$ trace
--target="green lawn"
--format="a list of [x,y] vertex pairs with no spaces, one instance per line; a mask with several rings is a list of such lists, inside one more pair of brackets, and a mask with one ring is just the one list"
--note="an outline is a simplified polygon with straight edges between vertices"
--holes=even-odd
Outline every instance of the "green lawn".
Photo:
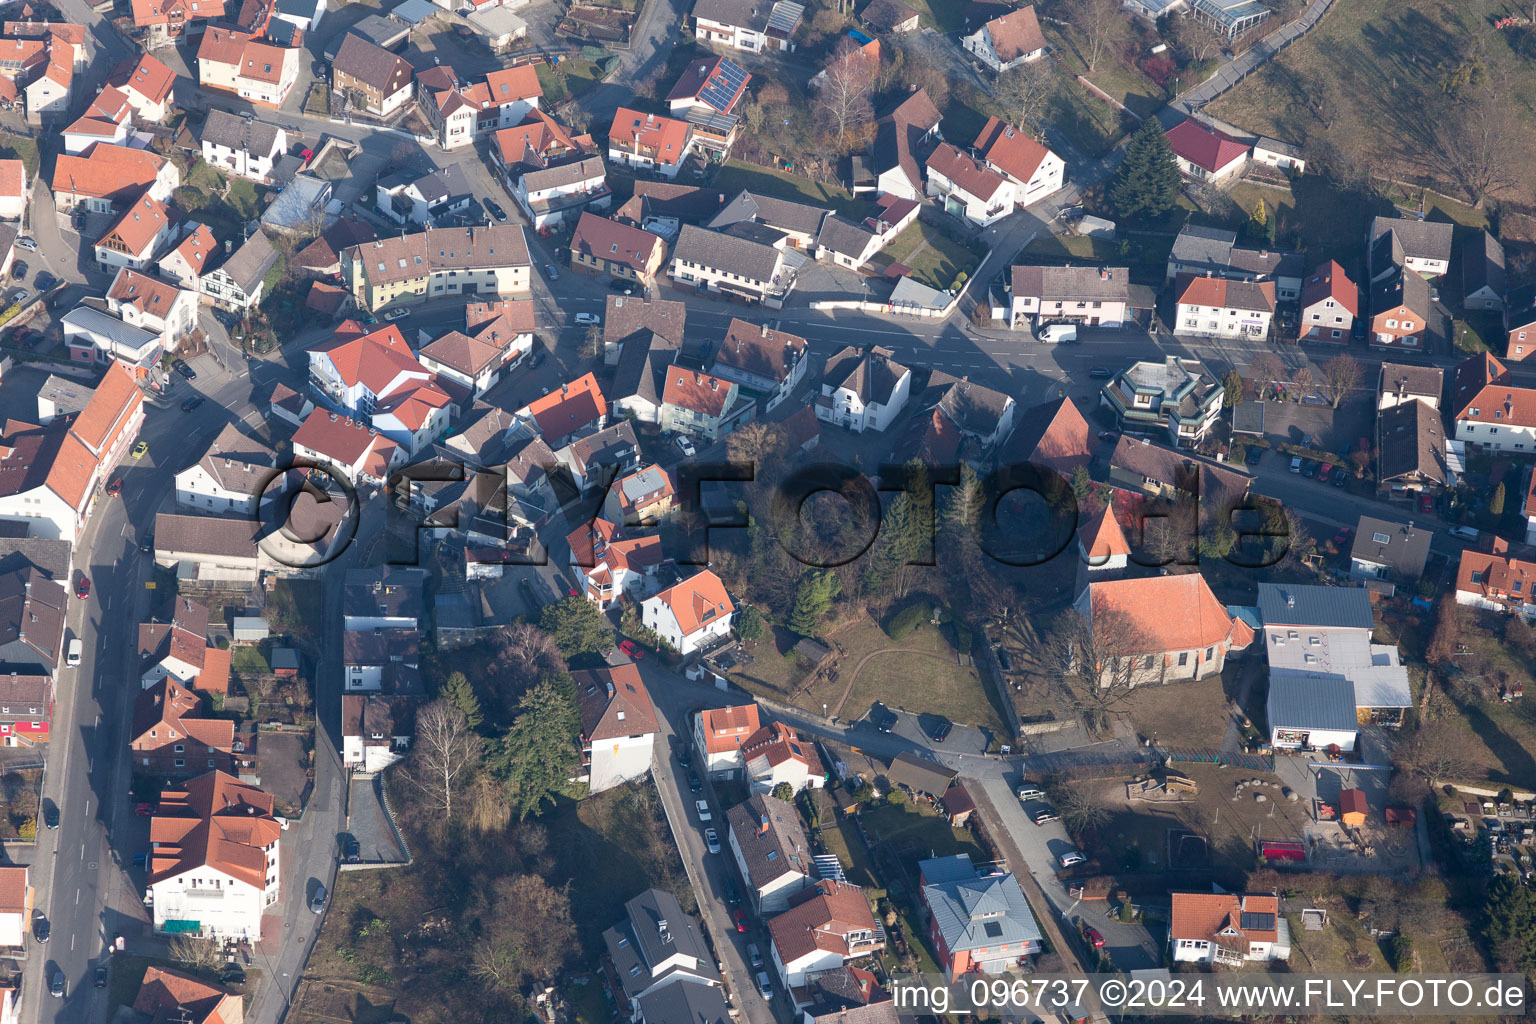
[[536,64],[536,71],[540,84],[544,91],[544,102],[551,107],[567,99],[583,94],[601,81],[603,74],[601,66],[593,61],[579,58],[561,60],[558,67],[545,63]]
[[231,648],[231,663],[233,670],[238,673],[259,674],[264,674],[270,671],[269,666],[258,647],[251,645],[242,645]]
[[919,220],[908,227],[883,251],[886,256],[911,268],[915,279],[936,289],[943,290],[952,288],[961,272],[969,276],[980,262],[974,252],[961,242],[945,234],[937,228]]
[[855,198],[838,184],[818,182],[789,172],[736,160],[729,160],[718,172],[714,180],[715,188],[729,197],[743,189],[788,200],[833,208],[840,213],[855,219],[862,219],[867,204]]
[[40,164],[40,155],[37,143],[30,139],[16,136],[6,136],[0,143],[0,158],[21,160],[29,180],[37,175]]
[[[1487,48],[1480,65],[1501,70],[1495,94],[1512,110],[1527,111],[1536,103],[1536,64],[1510,50],[1519,33],[1492,31],[1487,22],[1501,15],[1520,13],[1517,4],[1494,3],[1480,16],[1476,5],[1435,0],[1354,0],[1334,5],[1316,28],[1209,106],[1210,113],[1244,129],[1298,145],[1324,138],[1377,175],[1449,181],[1445,166],[1425,140],[1446,117],[1455,116],[1441,87],[1442,76],[1462,63],[1478,46]],[[1536,134],[1528,117],[1517,117],[1516,129],[1501,138],[1521,183],[1509,195],[1530,194],[1536,187]],[[1447,184],[1447,191],[1460,195],[1459,187]]]
[[964,5],[954,0],[906,0],[907,5],[919,13],[922,25],[947,34],[961,31],[964,27]]

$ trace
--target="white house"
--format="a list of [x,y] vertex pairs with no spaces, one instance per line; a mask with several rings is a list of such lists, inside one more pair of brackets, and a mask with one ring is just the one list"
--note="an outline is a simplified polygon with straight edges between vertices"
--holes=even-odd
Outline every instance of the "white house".
[[729,635],[735,608],[722,582],[713,572],[707,569],[642,601],[642,624],[656,632],[664,641],[681,654],[687,655]]
[[1536,452],[1536,389],[1515,386],[1502,362],[1486,352],[1466,360],[1457,367],[1452,380],[1449,405],[1455,428],[1455,439],[1494,451]]
[[721,708],[704,709],[698,712],[694,721],[693,745],[701,761],[700,769],[710,777],[734,778],[745,772],[745,759],[742,749],[747,739],[760,729],[759,708],[755,703]]
[[141,270],[149,266],[162,246],[168,242],[173,233],[172,222],[169,211],[165,205],[146,194],[129,206],[122,215],[93,246],[95,257],[102,270],[109,272],[124,267]]
[[276,0],[272,13],[273,17],[290,23],[307,34],[315,31],[321,23],[327,7],[326,0]]
[[535,313],[533,300],[506,300],[472,304],[466,307],[466,331],[452,331],[417,350],[417,360],[429,371],[468,390],[477,398],[500,380],[504,371],[514,368],[532,351]]
[[411,674],[419,671],[421,631],[413,626],[399,625],[370,628],[351,628],[343,630],[344,685],[346,692],[380,692],[385,688],[386,676],[397,679],[401,673]]
[[1120,327],[1131,318],[1129,269],[1125,267],[1017,265],[1011,268],[1009,280],[1010,303],[1009,324],[1016,328],[1034,323],[1036,327],[1055,321],[1067,321],[1093,326]]
[[540,169],[525,170],[517,177],[512,192],[513,197],[537,229],[563,223],[568,213],[574,215],[582,209],[605,209],[611,203],[611,192],[606,183],[606,168],[601,158],[594,155]]
[[220,250],[211,229],[205,224],[190,221],[182,238],[156,262],[159,275],[185,290],[195,293],[202,293],[201,281],[213,258]]
[[1065,185],[1065,163],[1059,156],[1031,136],[995,117],[991,116],[973,144],[973,148],[989,166],[1005,175],[1015,184],[1017,205],[1027,207],[1059,191]]
[[367,775],[377,774],[407,756],[414,731],[414,716],[415,698],[406,695],[356,694],[348,693],[341,697],[342,765],[351,771]]
[[785,0],[697,0],[692,11],[696,36],[703,42],[759,54],[769,47],[792,52],[795,48],[793,36],[804,13],[804,6]]
[[823,879],[795,896],[789,909],[767,920],[773,962],[782,983],[790,990],[803,986],[809,978],[817,973],[840,968],[848,961],[871,955],[884,948],[885,934],[875,921],[864,892],[860,887],[845,882]]
[[23,216],[30,191],[24,164],[20,159],[0,160],[0,219],[11,220],[19,220]]
[[961,44],[966,51],[972,54],[994,73],[1004,72],[1044,56],[1047,45],[1033,6],[1024,6],[987,21],[961,37]]
[[881,431],[887,429],[904,408],[910,395],[912,373],[909,368],[895,362],[892,350],[876,347],[862,352],[851,345],[828,358],[815,407],[817,419],[860,433],[870,430]]
[[668,273],[679,286],[687,286],[761,303],[771,308],[780,308],[794,285],[798,269],[803,263],[803,256],[788,253],[764,241],[687,224],[682,226],[677,243],[674,247]]
[[19,949],[23,947],[32,922],[32,891],[26,866],[0,867],[0,948]]
[[1231,178],[1247,164],[1251,150],[1248,143],[1192,118],[1187,118],[1164,133],[1180,169],[1184,175],[1204,181],[1218,183]]
[[288,146],[287,132],[281,127],[218,109],[210,109],[201,134],[203,160],[227,173],[260,183],[269,182],[275,161],[284,154]]
[[277,459],[275,453],[265,445],[247,437],[233,424],[227,424],[198,460],[175,475],[176,502],[179,506],[209,514],[256,514],[262,494],[274,476]]
[[945,211],[979,226],[985,227],[1011,214],[1016,204],[1016,185],[1009,177],[993,169],[983,161],[962,151],[950,143],[941,143],[927,159],[927,194],[939,200]]
[[655,535],[628,537],[615,520],[596,518],[591,523],[577,528],[566,537],[571,550],[571,567],[579,589],[587,599],[604,611],[623,600],[643,600],[659,590],[658,571],[663,559],[661,539]]
[[825,783],[825,772],[813,744],[798,737],[791,729],[779,722],[771,722],[747,738],[741,748],[746,764],[746,772],[754,792],[772,792],[779,784],[787,784],[796,792],[805,788],[819,788]]
[[595,794],[648,774],[652,766],[654,742],[659,729],[655,711],[638,669],[633,663],[599,670],[572,672],[579,702],[583,758],[589,793]]
[[164,792],[150,823],[148,889],[156,933],[196,934],[223,940],[260,941],[263,913],[278,902],[281,894],[279,843],[284,826],[275,817],[272,796],[217,770],[190,780],[183,789]]
[[719,347],[714,352],[710,373],[719,378],[731,381],[759,396],[765,413],[772,410],[792,394],[807,375],[811,360],[807,358],[809,347],[806,338],[786,332],[770,329],[766,323],[755,324],[733,316]]
[[1234,338],[1250,337],[1263,339],[1268,336],[1276,305],[1274,281],[1251,282],[1214,277],[1190,277],[1179,281],[1176,287],[1175,331],[1179,334],[1205,337]]
[[616,111],[608,134],[609,140],[608,159],[621,165],[658,174],[669,180],[675,178],[691,149],[693,129],[686,121],[620,107]]
[[172,284],[124,267],[118,271],[106,296],[108,309],[126,324],[154,333],[163,347],[169,351],[179,339],[196,327],[197,295]]
[[375,186],[375,209],[382,215],[399,224],[413,224],[425,227],[436,226],[450,216],[466,211],[473,197],[472,189],[460,165],[455,164],[427,173],[403,170],[396,170],[379,178]]
[[1247,961],[1287,960],[1290,953],[1289,927],[1280,913],[1278,897],[1272,894],[1250,894],[1219,892],[1202,893],[1177,892],[1172,894],[1170,938],[1172,956],[1175,962],[1216,963],[1236,967]]
[[292,437],[293,451],[296,458],[307,459],[332,468],[354,485],[382,486],[394,468],[406,460],[406,451],[377,431],[325,409],[315,409]]
[[281,258],[279,253],[262,231],[257,230],[230,256],[212,270],[204,274],[200,282],[203,293],[221,308],[241,313],[246,312],[260,302],[265,293],[266,279]]
[[811,885],[812,851],[794,805],[761,791],[727,812],[729,826],[727,838],[731,851],[752,898],[754,907],[760,916],[787,910],[790,898]]
[[1304,284],[1300,298],[1300,340],[1347,344],[1351,338],[1354,321],[1359,312],[1359,289],[1336,261],[1328,261],[1315,268]]
[[922,157],[927,146],[939,133],[941,115],[925,90],[919,88],[876,122],[876,132],[869,169],[875,179],[874,189],[877,195],[893,195],[903,199],[919,201],[924,197]]

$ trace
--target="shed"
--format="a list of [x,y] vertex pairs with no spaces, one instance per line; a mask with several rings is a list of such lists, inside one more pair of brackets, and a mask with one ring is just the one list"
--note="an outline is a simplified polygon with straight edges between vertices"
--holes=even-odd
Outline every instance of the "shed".
[[232,621],[232,641],[237,644],[248,643],[256,643],[268,638],[271,633],[267,622],[264,618],[257,616],[235,616]]
[[1338,801],[1340,813],[1340,819],[1343,824],[1349,826],[1359,826],[1365,823],[1368,807],[1365,795],[1360,789],[1347,789],[1340,792]]
[[795,653],[806,660],[813,668],[818,666],[830,656],[832,650],[827,646],[811,638],[802,638],[794,647]]
[[1254,401],[1245,401],[1236,406],[1233,412],[1233,433],[1262,437],[1265,432],[1265,403]]
[[932,760],[903,752],[892,760],[886,774],[889,782],[902,786],[915,793],[923,793],[936,797],[943,796],[957,773]]
[[1411,807],[1385,807],[1384,818],[1387,826],[1393,828],[1412,828],[1416,822],[1416,810]]
[[299,655],[295,649],[287,648],[276,648],[271,653],[269,660],[273,674],[282,677],[293,677],[299,674]]
[[1116,240],[1116,222],[1091,215],[1085,215],[1076,221],[1074,227],[1080,236],[1105,240]]
[[953,827],[963,827],[976,809],[976,805],[968,793],[964,785],[960,784],[952,787],[946,791],[940,801],[940,805],[948,816]]

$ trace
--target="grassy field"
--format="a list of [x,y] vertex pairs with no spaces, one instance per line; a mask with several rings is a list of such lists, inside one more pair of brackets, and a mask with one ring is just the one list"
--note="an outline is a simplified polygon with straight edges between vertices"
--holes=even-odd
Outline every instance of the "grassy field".
[[[1357,162],[1381,175],[1424,176],[1441,181],[1446,177],[1430,149],[1419,142],[1446,109],[1440,83],[1442,74],[1463,62],[1476,45],[1486,46],[1490,63],[1509,68],[1497,92],[1518,111],[1525,129],[1503,141],[1515,152],[1526,196],[1536,182],[1536,137],[1524,115],[1536,100],[1536,71],[1530,61],[1510,53],[1512,34],[1492,31],[1473,5],[1429,0],[1355,0],[1333,6],[1320,25],[1231,91],[1209,104],[1209,112],[1244,129],[1298,145],[1322,136],[1358,158]],[[1327,124],[1313,112],[1313,97],[1330,93],[1337,99],[1324,105]],[[1488,20],[1518,10],[1497,0],[1486,7]]]
[[[1487,771],[1490,782],[1526,787],[1536,785],[1536,704],[1530,697],[1504,705],[1495,694],[1499,680],[1524,683],[1528,694],[1536,693],[1536,679],[1528,661],[1502,640],[1502,620],[1493,613],[1468,612],[1462,617],[1461,641],[1468,650],[1457,658],[1458,667],[1467,673],[1481,676],[1484,681],[1483,699],[1474,702],[1462,696],[1457,703],[1462,714],[1480,741],[1479,749],[1475,753],[1476,760]],[[1464,695],[1471,688],[1461,687],[1452,691]]]
[[736,160],[729,160],[719,171],[714,181],[715,187],[729,197],[742,189],[793,201],[834,208],[838,212],[855,219],[862,219],[866,203],[856,199],[838,184],[818,182],[789,172]]
[[910,225],[883,251],[886,256],[911,268],[914,279],[938,290],[945,290],[954,285],[960,273],[971,274],[979,263],[978,257],[962,243],[920,220]]
[[37,174],[40,164],[40,153],[37,143],[27,137],[9,136],[0,141],[0,158],[22,160],[28,179],[34,178]]
[[563,60],[557,67],[542,62],[535,67],[539,82],[544,91],[544,101],[552,106],[572,97],[579,96],[601,82],[603,75],[602,67],[593,61],[577,58]]
[[[835,634],[849,654],[841,663],[844,675],[833,686],[848,686],[846,675],[870,652],[881,652],[866,662],[853,683],[842,706],[842,717],[850,718],[866,713],[873,702],[879,700],[913,713],[943,715],[956,722],[990,729],[994,735],[1001,735],[1002,724],[975,669],[959,665],[951,644],[951,627],[923,625],[894,642],[874,622],[866,619]],[[916,651],[928,656],[905,655],[896,651]]]

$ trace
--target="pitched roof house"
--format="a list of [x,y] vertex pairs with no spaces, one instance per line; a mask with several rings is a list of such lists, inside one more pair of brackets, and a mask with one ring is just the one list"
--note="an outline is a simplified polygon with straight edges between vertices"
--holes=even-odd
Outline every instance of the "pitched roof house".
[[1068,475],[1091,461],[1095,448],[1094,431],[1068,395],[1059,399],[1042,403],[1019,414],[1017,424],[998,458],[999,464],[1004,466],[1031,463]]
[[582,212],[570,244],[572,266],[606,272],[614,277],[652,284],[665,261],[666,245],[660,237],[648,231],[588,212]]
[[176,597],[170,621],[139,624],[138,641],[142,689],[148,690],[168,677],[182,686],[209,693],[225,693],[228,688],[231,654],[210,644],[208,638],[209,609],[185,597]]
[[387,116],[409,101],[415,81],[413,67],[402,57],[351,31],[344,36],[331,65],[333,92],[348,97],[363,96],[365,109],[376,116]]
[[1410,497],[1421,491],[1433,492],[1453,483],[1442,420],[1436,407],[1423,401],[1407,400],[1380,410],[1377,422],[1377,482],[1380,489],[1388,491],[1394,497]]
[[142,690],[135,700],[130,742],[133,770],[157,774],[193,774],[215,769],[230,773],[235,772],[234,725],[232,720],[202,716],[201,697],[168,678],[163,678],[148,689]]
[[1286,960],[1290,953],[1288,925],[1279,912],[1279,899],[1273,894],[1204,893],[1176,892],[1172,894],[1171,922],[1169,932],[1173,958],[1176,962],[1219,963],[1236,967],[1246,961]]
[[794,806],[767,793],[756,793],[727,812],[729,827],[727,838],[733,855],[750,892],[756,912],[765,915],[787,909],[790,898],[811,884],[812,851]]
[[1462,288],[1462,304],[1465,309],[1503,310],[1507,291],[1505,248],[1486,230],[1478,230],[1463,243],[1461,254]]
[[1010,177],[994,169],[981,159],[945,141],[936,147],[927,159],[927,194],[939,200],[945,210],[978,226],[985,227],[1011,214],[1015,207],[1017,196],[1016,185]]
[[572,679],[578,693],[584,773],[591,793],[597,793],[645,775],[651,770],[655,737],[659,730],[658,720],[648,692],[635,665],[630,664],[594,670],[572,672]]
[[244,997],[192,977],[158,966],[149,966],[133,1003],[133,1009],[146,1016],[153,1024],[244,1024]]
[[955,377],[940,370],[932,370],[922,393],[915,399],[919,411],[913,420],[913,435],[908,439],[916,442],[919,450],[946,464],[961,458],[974,462],[989,456],[1008,440],[1013,431],[1017,407],[1011,396],[963,378]]
[[1219,277],[1199,277],[1180,275],[1175,285],[1177,333],[1200,337],[1238,338],[1249,337],[1263,338],[1268,336],[1276,305],[1276,282],[1235,280]]
[[889,427],[904,408],[910,394],[912,370],[894,360],[894,351],[876,346],[865,350],[848,346],[828,358],[815,404],[817,419],[861,433],[868,430],[883,431]]
[[1007,176],[1017,185],[1017,205],[1027,207],[1059,191],[1064,185],[1065,165],[1061,158],[1034,138],[1014,126],[991,116],[971,146],[988,165]]
[[763,394],[765,413],[770,411],[791,395],[805,377],[810,364],[808,343],[805,338],[787,332],[770,329],[766,323],[755,324],[737,317],[733,317],[718,348],[714,351],[709,369],[714,376],[737,383],[743,388]]
[[642,604],[642,624],[653,630],[676,651],[685,655],[709,646],[729,634],[735,607],[722,582],[713,572],[706,569],[646,599]]
[[702,760],[702,769],[710,775],[732,777],[739,771],[744,771],[746,762],[741,750],[747,738],[757,732],[760,726],[759,707],[755,704],[700,710],[695,717],[693,743]]
[[825,780],[825,772],[814,744],[799,737],[790,728],[779,722],[771,722],[761,727],[743,742],[741,750],[746,762],[746,770],[754,792],[772,792],[780,783],[788,783],[796,792],[804,788],[820,788]]
[[322,409],[316,409],[304,421],[292,438],[293,451],[296,457],[334,468],[353,484],[382,485],[394,467],[404,462],[407,456],[405,450],[378,431],[350,419]]
[[940,114],[925,90],[920,88],[904,99],[890,111],[877,120],[870,169],[875,178],[875,190],[879,195],[892,194],[908,200],[921,201],[924,197],[922,161],[926,158],[927,143],[939,134]]
[[684,913],[675,896],[663,890],[649,889],[626,902],[626,916],[602,935],[613,971],[626,999],[636,1000],[668,987],[720,986],[720,979],[713,955],[695,919]]
[[1536,389],[1518,387],[1511,382],[1509,372],[1499,360],[1486,352],[1459,363],[1452,379],[1448,410],[1454,423],[1455,439],[1496,451],[1503,450],[1536,451]]
[[794,1000],[794,989],[803,985],[811,973],[840,968],[847,962],[876,953],[885,947],[885,932],[875,921],[868,900],[860,887],[845,882],[823,879],[791,898],[790,908],[767,920],[773,963]]
[[961,36],[962,47],[972,54],[994,73],[1000,73],[1044,56],[1047,44],[1033,6],[1023,6],[988,20],[976,27],[967,24],[967,33]]
[[1448,222],[1377,216],[1373,218],[1367,237],[1369,276],[1371,283],[1396,268],[1413,270],[1427,277],[1435,277],[1447,273],[1452,253],[1454,225]]
[[1456,599],[1458,604],[1519,614],[1528,620],[1536,619],[1536,562],[1509,555],[1507,543],[1496,539],[1490,551],[1465,550],[1461,554],[1456,583]]
[[1377,409],[1383,410],[1408,401],[1422,402],[1432,409],[1439,409],[1444,388],[1444,370],[1439,367],[1387,362],[1382,362],[1377,392]]
[[1085,617],[1104,651],[1113,652],[1113,663],[1098,667],[1103,676],[1135,685],[1202,679],[1223,670],[1227,656],[1250,646],[1254,632],[1242,619],[1234,617],[1217,599],[1199,572],[1180,575],[1147,577],[1089,582],[1074,606]]
[[1328,261],[1314,269],[1303,286],[1300,302],[1300,341],[1324,341],[1342,344],[1349,343],[1355,317],[1359,314],[1359,290],[1336,261]]
[[1015,265],[1011,269],[1007,284],[1010,295],[1009,326],[1024,327],[1032,320],[1038,326],[1059,320],[1094,326],[1119,327],[1134,317],[1130,299],[1130,273],[1127,267]]
[[1243,168],[1250,156],[1251,145],[1193,118],[1187,118],[1164,133],[1181,172],[1187,175],[1204,181],[1217,182],[1225,180]]
[[608,132],[609,144],[608,159],[636,169],[651,171],[669,179],[675,178],[692,147],[693,127],[684,121],[620,107],[616,111]]
[[1415,527],[1413,523],[1403,524],[1363,515],[1358,522],[1351,552],[1351,575],[1363,579],[1388,581],[1393,583],[1414,584],[1421,577],[1428,557],[1432,532]]
[[951,980],[974,971],[999,974],[1004,968],[1026,962],[1026,958],[1043,950],[1043,936],[1015,875],[995,870],[978,870],[965,853],[930,859],[919,862],[922,901],[929,911],[930,940],[937,954],[940,968]]

